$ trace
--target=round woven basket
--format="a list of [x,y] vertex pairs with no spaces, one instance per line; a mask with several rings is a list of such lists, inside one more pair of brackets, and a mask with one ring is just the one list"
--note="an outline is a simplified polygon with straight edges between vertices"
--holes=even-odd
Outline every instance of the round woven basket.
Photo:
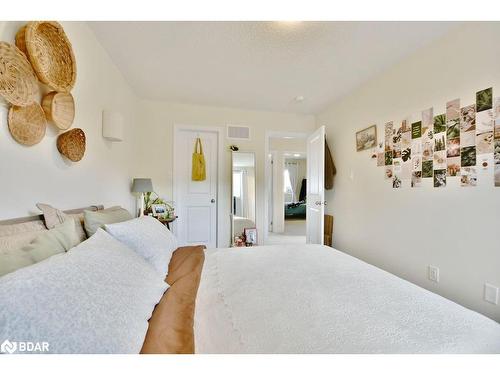
[[80,161],[83,157],[85,152],[86,146],[86,138],[85,134],[82,129],[76,128],[59,135],[57,139],[57,147],[60,153],[66,157],[70,160],[74,162]]
[[34,71],[25,55],[15,46],[5,42],[0,42],[0,94],[10,103],[17,106],[25,106],[33,103],[38,95],[38,82]]
[[75,106],[73,96],[69,93],[59,93],[54,90],[43,97],[42,106],[48,120],[62,130],[65,130],[70,128],[73,122],[75,114]]
[[34,145],[40,142],[45,135],[46,129],[46,122],[45,115],[42,108],[38,103],[35,103],[25,107],[12,106],[9,111],[8,122],[9,129],[14,139],[19,143],[28,146]]
[[29,23],[18,31],[16,35],[16,44],[28,57],[40,81],[46,84],[55,90],[61,92],[70,92],[75,83],[76,77],[76,62],[72,47],[61,25],[56,22],[50,22],[34,21]]

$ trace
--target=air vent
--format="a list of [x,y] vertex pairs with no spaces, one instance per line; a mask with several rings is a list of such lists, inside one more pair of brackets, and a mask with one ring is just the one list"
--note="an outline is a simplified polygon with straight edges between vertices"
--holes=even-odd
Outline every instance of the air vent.
[[250,129],[249,127],[241,126],[228,125],[227,128],[227,138],[232,139],[246,140],[250,140]]

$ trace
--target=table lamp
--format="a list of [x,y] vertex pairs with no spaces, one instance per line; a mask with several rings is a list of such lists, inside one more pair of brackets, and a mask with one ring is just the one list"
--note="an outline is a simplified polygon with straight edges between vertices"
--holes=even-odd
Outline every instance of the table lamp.
[[150,178],[134,178],[133,180],[132,191],[134,193],[140,193],[141,204],[140,205],[140,211],[139,216],[143,216],[144,214],[144,193],[149,192],[153,192],[153,188],[152,181]]

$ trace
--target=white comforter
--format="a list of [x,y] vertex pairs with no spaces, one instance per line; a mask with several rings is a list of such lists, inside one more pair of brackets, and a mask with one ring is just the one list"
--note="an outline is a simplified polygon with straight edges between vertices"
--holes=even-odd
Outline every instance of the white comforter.
[[316,245],[291,245],[247,248],[207,250],[205,264],[198,294],[195,317],[195,337],[196,351],[201,353],[500,353],[500,324],[466,308],[350,256],[330,248]]

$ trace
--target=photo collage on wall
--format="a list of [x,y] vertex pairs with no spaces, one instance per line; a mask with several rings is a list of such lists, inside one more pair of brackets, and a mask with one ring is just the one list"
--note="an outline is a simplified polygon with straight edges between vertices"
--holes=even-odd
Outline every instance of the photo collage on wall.
[[384,167],[386,180],[392,181],[393,188],[402,188],[407,179],[413,189],[421,187],[424,180],[429,178],[435,188],[446,188],[448,179],[459,178],[461,187],[476,187],[478,180],[478,169],[489,169],[492,162],[494,170],[494,186],[500,187],[500,97],[493,99],[493,88],[487,88],[476,93],[476,103],[463,106],[459,98],[447,102],[445,113],[435,113],[433,108],[424,109],[418,116],[406,118],[398,122],[391,121],[384,124],[384,140],[377,143],[372,156],[377,159],[377,166]]

